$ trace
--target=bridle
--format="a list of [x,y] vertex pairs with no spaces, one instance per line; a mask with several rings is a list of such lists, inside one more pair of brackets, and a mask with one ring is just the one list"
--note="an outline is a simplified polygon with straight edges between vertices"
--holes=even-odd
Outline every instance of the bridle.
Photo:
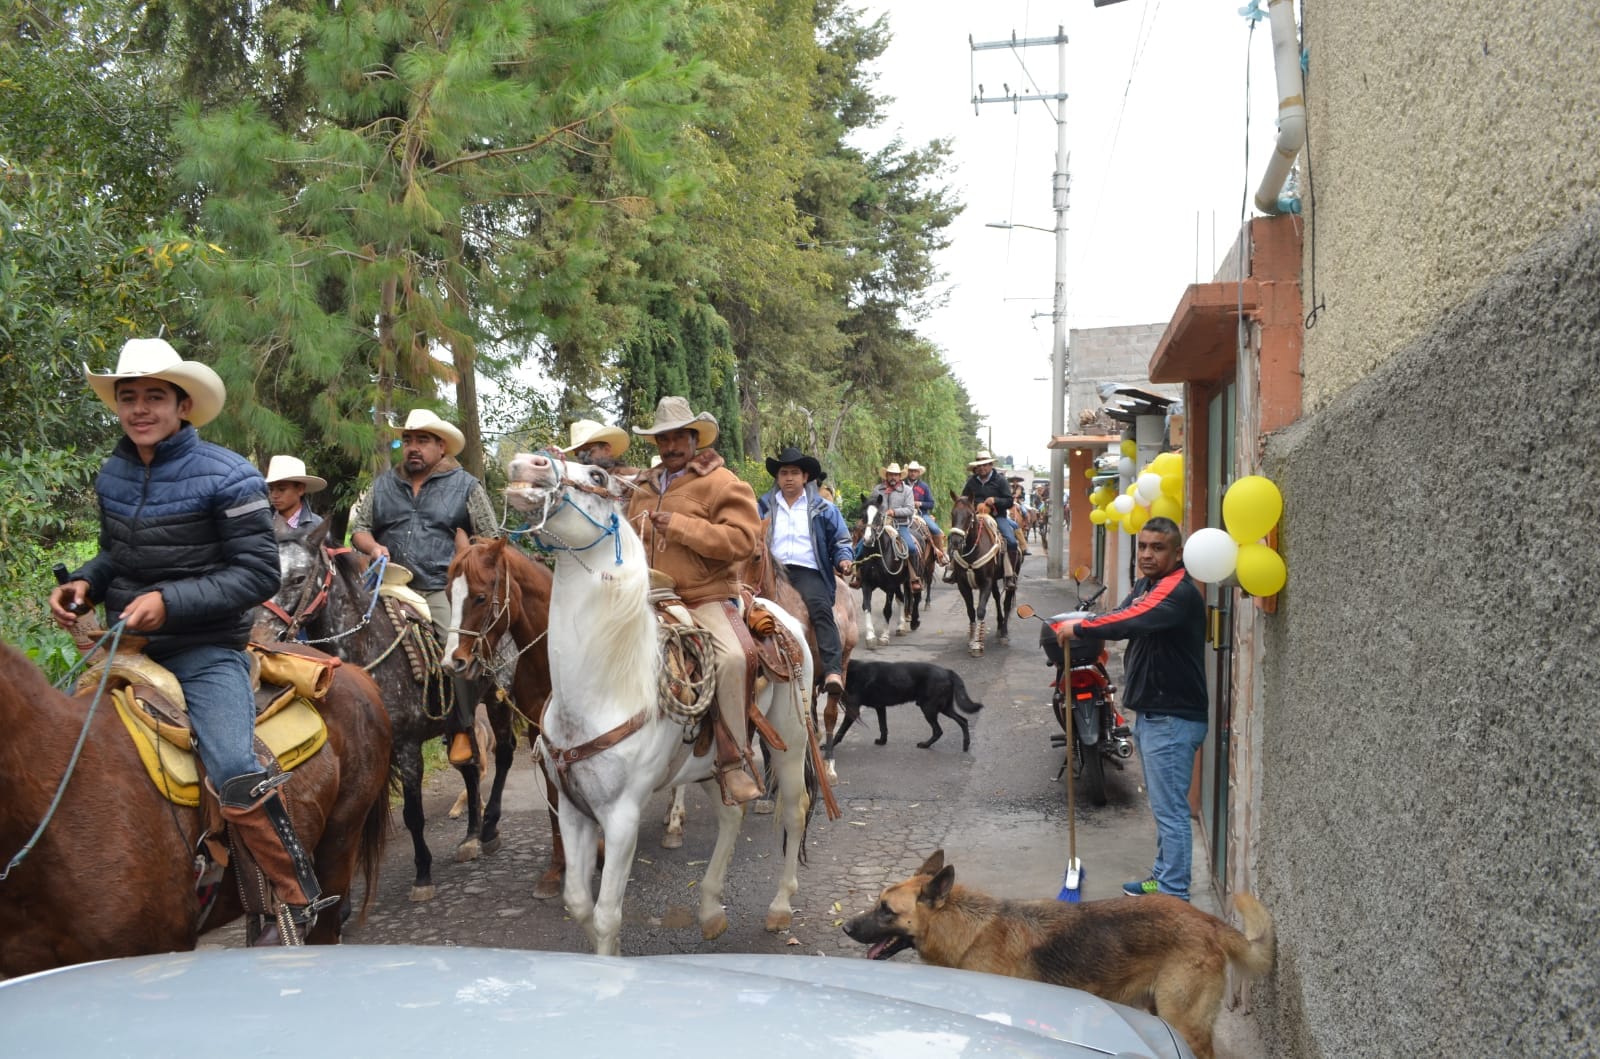
[[[863,554],[858,562],[863,565],[875,558],[879,560],[886,574],[891,578],[898,578],[910,562],[909,552],[902,551],[904,545],[886,509],[878,509],[876,518],[868,521],[863,537],[870,544],[875,546],[875,550]],[[890,543],[886,548],[881,542],[887,538]]]
[[[479,628],[453,627],[449,631],[472,641],[470,656],[472,662],[493,676],[497,685],[504,686],[500,671],[513,671],[520,657],[545,637],[548,628],[508,657],[497,658],[497,649],[501,635],[494,632],[504,618],[506,625],[505,633],[510,631],[513,587],[510,563],[503,560],[496,565],[486,617]],[[493,634],[495,643],[489,643]]]
[[[987,551],[975,557],[986,531],[983,516],[975,505],[966,509],[967,518],[964,525],[955,524],[955,518],[963,509],[957,508],[952,514],[952,525],[948,534],[952,544],[950,551],[952,562],[964,570],[969,584],[975,587],[979,569],[993,562],[1004,542],[998,532],[991,534],[994,540]],[[968,527],[976,525],[979,529],[972,533],[969,542]]]
[[[623,565],[620,515],[613,511],[605,522],[596,521],[582,506],[573,503],[570,493],[574,490],[603,498],[614,505],[617,500],[607,488],[571,479],[564,471],[568,462],[546,453],[553,467],[559,463],[561,468],[554,489],[536,489],[541,494],[542,508],[536,521],[531,515],[525,532],[531,534],[536,547],[545,552],[570,552],[587,572],[594,573],[582,560],[581,553],[599,545],[609,537],[613,542],[614,566]],[[587,545],[571,546],[547,526],[548,519],[569,505],[601,533]]]
[[333,642],[352,635],[364,628],[370,621],[380,595],[379,591],[388,562],[388,557],[380,555],[367,569],[361,580],[369,595],[368,605],[359,623],[349,629],[320,638],[313,639],[301,637],[304,627],[318,615],[329,599],[331,587],[336,576],[337,557],[355,551],[350,547],[331,548],[324,545],[320,550],[324,560],[324,574],[320,585],[316,585],[315,577],[307,578],[293,612],[289,612],[272,599],[262,604],[263,608],[286,626],[279,640],[295,639],[304,644],[311,645]]

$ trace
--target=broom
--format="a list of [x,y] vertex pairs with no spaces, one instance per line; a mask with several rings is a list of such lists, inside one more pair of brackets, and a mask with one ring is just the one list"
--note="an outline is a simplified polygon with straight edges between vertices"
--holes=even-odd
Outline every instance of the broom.
[[[1067,688],[1060,688],[1065,704],[1068,722],[1068,736],[1066,750],[1066,774],[1069,827],[1069,857],[1057,900],[1070,903],[1079,903],[1081,899],[1081,888],[1086,873],[1076,854],[1075,825],[1075,784],[1073,768],[1073,758],[1077,743],[1072,733],[1077,719],[1072,715],[1072,706]],[[1066,684],[1066,676],[1063,671],[1059,679]]]

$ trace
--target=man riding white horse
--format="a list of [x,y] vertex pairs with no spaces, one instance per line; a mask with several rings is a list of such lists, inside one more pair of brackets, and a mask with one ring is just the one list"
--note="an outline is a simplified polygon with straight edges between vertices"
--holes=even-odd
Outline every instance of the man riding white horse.
[[[911,520],[916,514],[916,503],[913,489],[903,480],[904,470],[896,461],[883,468],[883,479],[875,485],[868,502],[884,511],[907,547],[912,573],[912,592],[920,592],[923,588],[918,570],[920,550],[910,527]],[[856,559],[860,560],[865,546],[858,543]]]
[[653,425],[632,431],[655,441],[661,463],[640,475],[628,509],[628,519],[638,529],[653,569],[674,578],[678,593],[698,623],[710,633],[716,645],[716,700],[713,717],[717,776],[725,805],[751,802],[761,794],[743,737],[749,695],[743,619],[738,612],[739,572],[757,556],[762,524],[752,488],[727,469],[721,455],[710,448],[718,436],[718,421],[709,413],[694,414],[686,397],[668,396],[658,402]]

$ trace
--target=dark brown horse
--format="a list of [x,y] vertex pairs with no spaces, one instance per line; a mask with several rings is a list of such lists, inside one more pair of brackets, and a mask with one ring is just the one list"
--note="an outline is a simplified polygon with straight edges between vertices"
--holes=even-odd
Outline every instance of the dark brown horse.
[[[870,503],[865,510],[860,528],[861,555],[855,564],[861,587],[864,642],[868,648],[887,646],[892,635],[904,635],[920,626],[920,593],[912,592],[913,566],[909,551],[887,512]],[[874,628],[872,613],[872,592],[881,589],[885,598],[883,613],[884,629],[880,637]],[[899,626],[895,629],[891,619],[896,599],[903,603]]]
[[[0,975],[13,976],[73,963],[194,948],[199,934],[242,915],[238,888],[230,869],[203,924],[195,891],[194,857],[202,826],[199,810],[168,803],[148,776],[131,737],[110,702],[102,700],[88,718],[92,696],[73,698],[55,690],[21,652],[0,644],[0,804],[0,864],[13,858],[44,819],[87,722],[82,754],[37,844],[0,884]],[[362,913],[373,896],[388,816],[390,726],[374,682],[356,667],[340,666],[321,709],[328,731],[327,744],[296,770],[282,791],[305,846],[313,851],[316,872],[324,893],[348,896],[358,867],[365,881]],[[329,945],[340,940],[341,916],[331,910],[319,917],[307,941]]]
[[1014,589],[1006,587],[1004,571],[1005,543],[992,516],[975,510],[971,498],[952,495],[951,527],[948,533],[950,558],[955,583],[965,603],[969,619],[968,649],[971,656],[981,656],[984,652],[987,609],[991,598],[996,607],[997,642],[1008,643],[1008,620]]
[[[363,582],[368,560],[353,550],[324,547],[328,522],[278,535],[282,587],[273,601],[278,610],[258,612],[256,638],[266,641],[288,634],[284,618],[311,643],[369,671],[378,684],[393,727],[393,755],[403,798],[402,816],[413,843],[415,875],[410,895],[413,901],[428,901],[435,895],[422,794],[423,743],[446,733],[451,708],[448,676],[437,666],[419,683],[413,671],[412,649],[441,661],[442,649],[427,621],[398,620]],[[487,802],[480,799],[480,770],[477,757],[458,767],[467,791],[468,832],[456,849],[456,861],[467,861],[497,851],[501,796],[515,750],[508,709],[492,701],[488,713],[496,738],[494,781]]]
[[[470,540],[458,531],[456,552],[448,571],[454,626],[446,642],[446,664],[469,677],[509,663],[512,667],[510,684],[514,706],[528,719],[530,746],[535,742],[551,690],[551,677],[545,641],[552,580],[550,569],[529,558],[503,538]],[[566,862],[557,813],[558,790],[545,774],[545,790],[552,837],[551,863],[535,884],[534,897],[547,900],[560,893]],[[511,741],[497,736],[497,756],[501,745],[512,750]],[[507,651],[504,645],[508,638],[515,651]]]

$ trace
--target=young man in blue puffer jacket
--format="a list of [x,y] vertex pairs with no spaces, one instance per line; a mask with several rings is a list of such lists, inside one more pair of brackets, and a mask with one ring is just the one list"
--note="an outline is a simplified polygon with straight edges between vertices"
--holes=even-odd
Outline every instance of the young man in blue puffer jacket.
[[[254,752],[254,704],[247,647],[254,608],[275,594],[281,581],[265,480],[252,464],[233,452],[200,439],[196,428],[214,420],[226,400],[223,382],[209,366],[184,360],[162,339],[133,339],[123,346],[115,372],[85,375],[91,388],[117,415],[125,434],[95,480],[100,510],[99,553],[53,592],[49,602],[57,623],[70,629],[84,604],[104,603],[108,621],[124,620],[127,630],[149,638],[144,652],[172,672],[182,686],[198,754],[230,827],[263,871],[279,902],[289,906],[301,937],[322,902],[310,855],[297,838],[278,788],[290,774],[270,778]],[[258,943],[282,941],[269,929]]]

